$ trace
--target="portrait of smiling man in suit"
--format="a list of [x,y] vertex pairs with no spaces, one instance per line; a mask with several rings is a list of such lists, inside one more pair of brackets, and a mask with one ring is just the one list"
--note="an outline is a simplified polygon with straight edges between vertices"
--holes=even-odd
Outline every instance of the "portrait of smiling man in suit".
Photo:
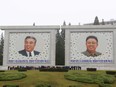
[[24,49],[19,51],[18,50],[19,54],[21,54],[23,56],[29,57],[33,57],[40,54],[40,52],[34,50],[35,46],[36,46],[36,42],[37,42],[36,38],[32,36],[27,36],[24,41]]

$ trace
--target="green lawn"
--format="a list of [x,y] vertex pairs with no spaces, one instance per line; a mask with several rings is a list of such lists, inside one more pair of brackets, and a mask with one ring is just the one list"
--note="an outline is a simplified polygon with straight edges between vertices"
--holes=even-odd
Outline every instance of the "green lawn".
[[[47,83],[52,84],[52,87],[68,87],[70,85],[81,85],[83,87],[98,87],[98,84],[90,84],[84,83],[73,81],[67,80],[64,78],[64,74],[68,73],[66,72],[39,72],[39,70],[29,70],[26,72],[22,72],[24,73],[28,76],[27,77],[23,79],[19,80],[9,81],[0,81],[0,87],[2,87],[4,85],[11,84],[15,84],[20,86],[21,87],[35,87],[35,84],[36,86],[39,82],[43,82]],[[88,72],[86,71],[72,70],[68,71],[71,72]],[[19,71],[15,70],[10,70],[12,71],[7,71],[5,72],[10,72],[15,73]],[[105,73],[105,71],[98,71],[96,72],[92,72],[95,73]],[[116,87],[116,80],[115,83],[112,84],[112,87]]]

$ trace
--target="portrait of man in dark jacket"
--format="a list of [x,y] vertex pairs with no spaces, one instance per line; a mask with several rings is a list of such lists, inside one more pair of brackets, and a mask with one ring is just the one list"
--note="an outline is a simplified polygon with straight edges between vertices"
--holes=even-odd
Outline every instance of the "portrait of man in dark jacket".
[[24,49],[19,51],[18,50],[19,54],[21,54],[23,56],[29,57],[33,57],[40,54],[40,52],[34,50],[35,46],[36,46],[36,42],[37,42],[36,38],[32,36],[27,36],[24,41]]

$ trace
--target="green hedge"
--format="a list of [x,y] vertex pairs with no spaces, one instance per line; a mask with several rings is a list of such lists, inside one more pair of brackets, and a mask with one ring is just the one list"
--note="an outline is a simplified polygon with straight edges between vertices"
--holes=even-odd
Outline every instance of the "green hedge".
[[115,75],[116,73],[116,71],[106,71],[106,74]]
[[99,87],[113,87],[109,84],[107,84],[101,83],[100,82]]
[[36,86],[34,87],[53,87],[51,85],[45,82],[38,82]]
[[87,68],[87,71],[97,71],[97,68]]
[[84,87],[81,85],[70,85],[67,87]]
[[5,72],[5,70],[0,70],[0,72]]
[[81,82],[85,83],[96,84],[104,83],[104,84],[108,83],[106,84],[110,84],[114,83],[115,79],[115,77],[111,75],[104,74],[94,73],[96,72],[92,73],[68,73],[64,75],[65,78],[69,80]]
[[27,71],[27,69],[18,69],[19,72],[23,72]]
[[19,87],[19,85],[5,85],[2,87]]
[[44,69],[39,69],[39,71],[43,71],[56,72],[68,72],[68,69],[63,69],[57,68],[59,69],[55,68],[46,69],[42,68]]
[[6,81],[19,80],[24,78],[28,76],[27,75],[23,73],[11,73],[5,72],[1,72],[0,75],[0,81]]

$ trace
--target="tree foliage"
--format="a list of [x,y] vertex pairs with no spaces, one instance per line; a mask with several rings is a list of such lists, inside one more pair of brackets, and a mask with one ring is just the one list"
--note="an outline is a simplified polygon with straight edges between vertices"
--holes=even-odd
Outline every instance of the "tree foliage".
[[65,32],[66,31],[62,30],[61,34],[58,29],[56,37],[56,65],[64,65],[65,51],[65,46],[64,48],[65,43],[64,40],[65,36]]
[[102,25],[105,25],[104,19],[102,19]]
[[98,17],[96,15],[93,25],[100,25]]
[[4,40],[3,33],[1,34],[0,45],[0,65],[4,64],[3,63],[3,50]]

